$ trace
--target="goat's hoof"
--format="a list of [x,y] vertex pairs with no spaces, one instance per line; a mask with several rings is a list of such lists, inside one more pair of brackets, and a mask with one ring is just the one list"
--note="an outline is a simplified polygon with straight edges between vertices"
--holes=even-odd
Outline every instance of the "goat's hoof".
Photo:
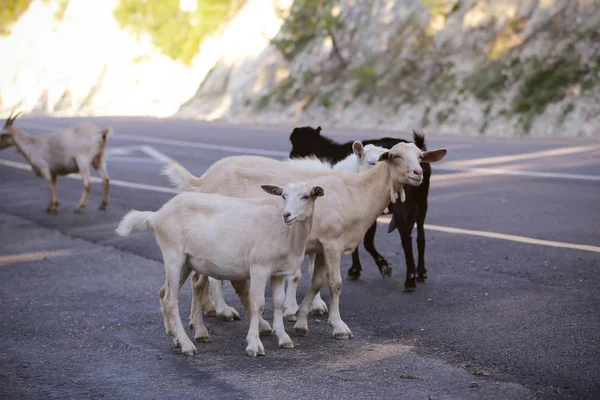
[[272,336],[273,334],[273,330],[271,329],[264,329],[266,330],[262,330],[259,332],[259,336],[263,337],[266,336]]
[[308,328],[306,327],[294,327],[295,331],[298,336],[304,336],[304,337],[308,336]]
[[281,348],[290,349],[294,348],[294,344],[292,340],[291,339],[288,341],[284,341],[286,342],[279,343],[279,347]]
[[425,282],[427,278],[427,274],[425,273],[418,273],[417,280],[417,282]]
[[295,322],[297,321],[297,313],[293,313],[295,314],[290,314],[284,315],[284,318],[288,320],[288,321]]
[[232,307],[228,307],[224,309],[216,311],[217,318],[223,320],[228,321],[241,320],[241,318],[238,312]]
[[376,266],[377,264],[379,270],[382,277],[391,277],[392,273],[392,268],[389,264],[386,259],[382,258],[376,260]]
[[54,214],[58,214],[58,208],[53,206],[48,206],[46,210],[47,213]]
[[404,286],[405,290],[405,292],[414,292],[416,289],[416,279],[414,275],[410,275],[410,277],[406,278]]
[[247,345],[246,352],[249,356],[254,357],[259,356],[263,356],[265,355],[265,351],[263,345],[259,342],[260,343],[256,346]]
[[75,213],[82,214],[84,211],[85,207],[76,207],[74,210]]
[[211,340],[209,336],[199,336],[194,338],[197,343],[207,343],[211,342]]
[[353,267],[351,267],[348,271],[348,280],[357,280],[360,278],[361,274],[361,270],[357,268]]
[[99,209],[102,210],[106,210],[108,204],[107,202],[103,202],[99,205]]

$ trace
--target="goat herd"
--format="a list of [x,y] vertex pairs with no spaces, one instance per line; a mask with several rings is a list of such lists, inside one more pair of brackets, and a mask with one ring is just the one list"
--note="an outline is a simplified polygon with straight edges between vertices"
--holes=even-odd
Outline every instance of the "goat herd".
[[[186,334],[179,314],[178,292],[191,273],[193,290],[190,322],[196,342],[209,341],[209,335],[203,323],[203,313],[215,314],[224,319],[240,319],[238,312],[226,304],[223,295],[223,280],[230,280],[250,319],[246,351],[250,356],[265,355],[260,336],[274,332],[281,348],[291,348],[295,345],[284,329],[283,317],[296,321],[294,329],[300,335],[308,335],[307,317],[310,311],[322,314],[328,312],[334,338],[349,339],[353,334],[341,318],[339,305],[342,286],[340,266],[341,255],[352,252],[352,266],[348,272],[348,279],[358,279],[361,273],[358,246],[363,238],[365,247],[373,257],[382,276],[391,276],[391,268],[386,260],[374,247],[376,220],[382,213],[394,214],[388,231],[398,228],[406,260],[406,291],[415,291],[417,281],[426,280],[424,224],[431,171],[429,163],[441,160],[448,152],[444,149],[427,151],[423,135],[414,133],[413,142],[392,138],[338,143],[321,135],[321,128],[299,127],[292,131],[290,159],[283,161],[258,156],[231,156],[218,160],[200,177],[195,177],[176,161],[168,163],[162,171],[181,192],[166,203],[157,212],[132,210],[123,217],[116,230],[117,235],[126,236],[134,229],[152,229],[165,263],[166,281],[159,293],[166,332],[186,356],[196,354],[196,347]],[[0,139],[0,150],[13,145],[27,160],[36,175],[45,179],[50,187],[51,199],[47,212],[57,213],[59,206],[56,190],[57,176],[80,172],[83,182],[83,193],[75,210],[82,213],[88,200],[91,185],[90,164],[101,173],[104,188],[101,209],[107,208],[109,193],[109,177],[106,170],[105,151],[110,128],[102,129],[88,123],[73,126],[56,133],[31,136],[13,125],[16,117],[11,115],[4,125]],[[300,267],[305,256],[309,255],[309,266],[312,278],[310,287],[299,307],[296,300],[296,290],[301,277]],[[274,312],[273,329],[263,316],[266,283],[270,277]],[[413,258],[411,231],[417,223],[418,268]],[[329,311],[319,294],[326,277],[330,292]]]

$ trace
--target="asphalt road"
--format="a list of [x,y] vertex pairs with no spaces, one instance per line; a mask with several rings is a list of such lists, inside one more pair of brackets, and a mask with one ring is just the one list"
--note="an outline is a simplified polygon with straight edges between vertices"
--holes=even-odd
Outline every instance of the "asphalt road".
[[[160,253],[151,233],[142,232],[123,239],[112,232],[128,209],[155,210],[172,197],[166,178],[158,174],[166,157],[177,160],[198,176],[220,157],[269,150],[277,158],[289,152],[289,127],[266,128],[144,118],[91,118],[96,124],[113,126],[108,167],[113,183],[108,211],[98,211],[102,186],[95,182],[85,215],[72,212],[81,192],[80,180],[59,178],[60,214],[44,213],[49,197],[46,184],[21,166],[25,161],[12,149],[0,152],[0,297],[4,306],[0,308],[0,398],[123,398],[280,399],[284,398],[377,399],[453,399],[600,398],[600,279],[597,274],[600,267],[600,143],[567,139],[533,140],[445,137],[427,134],[429,149],[444,147],[450,151],[444,162],[435,166],[429,201],[426,261],[430,278],[413,293],[403,293],[404,261],[397,232],[387,234],[385,222],[377,232],[376,245],[395,268],[392,278],[382,280],[372,259],[360,246],[364,270],[360,281],[344,281],[341,304],[342,316],[356,337],[345,342],[332,339],[326,317],[310,317],[308,338],[296,336],[291,321],[285,325],[297,347],[278,350],[275,338],[263,338],[267,356],[250,359],[244,353],[247,320],[228,322],[204,318],[213,342],[198,345],[198,356],[184,357],[165,335],[157,293],[165,278]],[[71,124],[72,119],[23,118],[15,124],[35,134]],[[323,133],[341,140],[382,136],[378,133],[331,131],[324,127]],[[187,284],[180,296],[182,321],[188,321],[190,294]],[[225,299],[241,312],[242,308],[229,283]],[[344,277],[352,261],[348,255],[341,260]],[[269,320],[273,313],[268,291],[265,315]],[[307,278],[299,288],[299,301],[306,291]]]

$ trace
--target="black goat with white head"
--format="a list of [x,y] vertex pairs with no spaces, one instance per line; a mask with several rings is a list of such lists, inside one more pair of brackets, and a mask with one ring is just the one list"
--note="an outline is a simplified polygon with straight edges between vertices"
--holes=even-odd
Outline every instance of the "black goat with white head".
[[[416,281],[424,282],[427,277],[424,259],[425,249],[425,241],[424,224],[427,211],[431,171],[430,163],[421,163],[423,178],[422,183],[418,186],[404,185],[405,200],[390,204],[388,208],[393,214],[388,233],[397,228],[400,234],[406,261],[406,270],[405,291],[414,291],[416,287]],[[295,128],[290,136],[292,147],[290,158],[313,156],[330,162],[334,164],[342,160],[352,153],[352,141],[340,143],[321,135],[321,127],[313,128],[309,126]],[[377,226],[375,221],[364,236],[364,246],[374,259],[382,276],[391,276],[392,269],[388,262],[374,247],[374,238]],[[399,143],[411,143],[407,140],[385,137],[378,139],[368,139],[362,141],[363,145],[371,144],[389,149]],[[357,246],[352,255],[353,264],[348,273],[348,278],[354,280],[360,277],[362,269]],[[412,230],[416,222],[417,228],[418,265],[415,267],[412,245]],[[413,131],[413,139],[416,146],[422,150],[426,150],[425,139],[423,135]]]

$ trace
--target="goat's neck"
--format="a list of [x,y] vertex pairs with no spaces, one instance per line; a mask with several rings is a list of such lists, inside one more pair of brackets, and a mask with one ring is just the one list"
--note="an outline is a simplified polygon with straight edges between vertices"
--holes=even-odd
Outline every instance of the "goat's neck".
[[14,130],[12,135],[15,147],[17,151],[21,154],[31,163],[32,154],[33,150],[33,146],[35,146],[36,141],[35,137],[31,136],[25,132],[20,130]]
[[390,169],[390,165],[386,162],[379,162],[374,167],[363,173],[357,175],[360,180],[358,185],[365,201],[361,203],[361,207],[365,212],[369,214],[369,219],[372,215],[372,222],[382,213],[392,199],[391,196],[395,194],[395,183]]
[[297,222],[290,226],[286,226],[284,235],[287,237],[290,247],[292,255],[294,255],[302,257],[305,252],[306,243],[312,228],[313,220],[312,214],[310,217],[303,221]]

